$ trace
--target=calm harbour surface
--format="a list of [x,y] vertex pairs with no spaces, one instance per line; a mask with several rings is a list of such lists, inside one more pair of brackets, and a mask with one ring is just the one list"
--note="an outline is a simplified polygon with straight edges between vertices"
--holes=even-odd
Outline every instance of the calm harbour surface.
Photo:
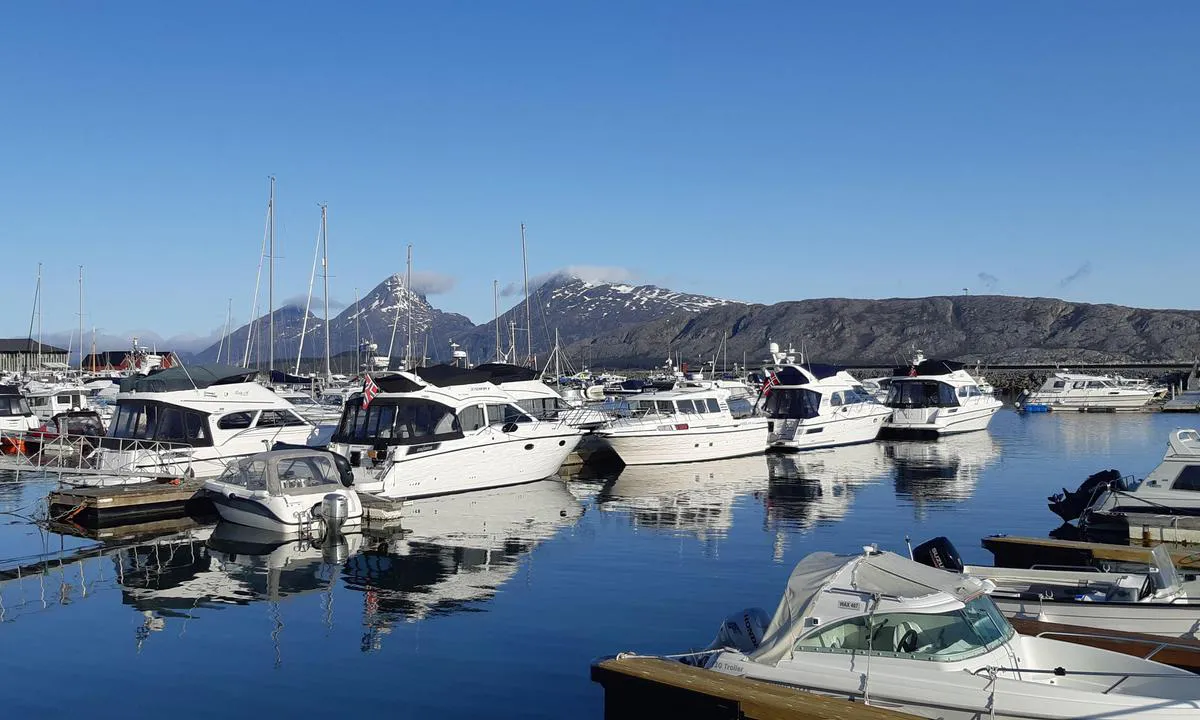
[[707,645],[726,614],[754,605],[773,611],[794,563],[813,551],[855,552],[869,542],[902,553],[906,534],[917,543],[937,534],[951,537],[967,562],[992,563],[978,540],[992,533],[1043,536],[1059,525],[1044,499],[1064,486],[1073,489],[1089,474],[1108,467],[1142,477],[1161,461],[1169,429],[1197,425],[1195,416],[1055,413],[1023,416],[1005,408],[987,431],[933,441],[886,441],[831,450],[670,466],[564,469],[566,479],[411,503],[399,528],[386,537],[354,535],[334,549],[278,542],[233,526],[201,527],[156,539],[98,541],[46,532],[28,520],[53,483],[0,478],[0,676],[12,691],[4,702],[6,717],[118,717],[158,711],[177,718],[295,716],[386,712],[390,718],[602,717],[603,690],[589,681],[589,662],[620,651],[669,654]]

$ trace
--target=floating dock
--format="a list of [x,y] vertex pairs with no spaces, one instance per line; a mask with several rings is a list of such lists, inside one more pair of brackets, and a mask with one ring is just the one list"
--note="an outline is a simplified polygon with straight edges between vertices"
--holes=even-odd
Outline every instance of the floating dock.
[[196,496],[203,483],[194,480],[175,483],[150,482],[113,486],[71,488],[52,491],[48,497],[50,520],[57,522],[69,522],[91,529],[177,518],[190,514],[212,515],[211,503]]
[[698,720],[910,720],[916,716],[845,699],[825,696],[766,682],[731,676],[677,662],[651,657],[620,657],[598,661],[591,666],[591,679],[603,686],[605,693],[605,720],[634,719],[661,720],[665,718],[686,717]]
[[1200,516],[1151,515],[1139,513],[1124,515],[1131,541],[1139,542],[1143,544],[1182,543],[1200,544]]
[[[1157,543],[1152,543],[1148,546],[1123,545],[1064,540],[997,535],[983,538],[981,546],[993,553],[995,566],[1014,568],[1029,568],[1035,565],[1088,565],[1098,562],[1136,564],[1146,565],[1151,562],[1151,547]],[[1173,562],[1179,570],[1200,571],[1200,547],[1176,547],[1168,547]]]

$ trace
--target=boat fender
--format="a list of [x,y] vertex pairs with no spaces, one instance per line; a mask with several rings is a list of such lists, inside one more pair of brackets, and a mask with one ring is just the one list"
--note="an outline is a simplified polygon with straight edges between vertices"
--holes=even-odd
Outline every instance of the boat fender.
[[914,548],[912,552],[915,561],[932,567],[958,573],[962,572],[964,567],[961,557],[952,542],[944,536],[938,536]]

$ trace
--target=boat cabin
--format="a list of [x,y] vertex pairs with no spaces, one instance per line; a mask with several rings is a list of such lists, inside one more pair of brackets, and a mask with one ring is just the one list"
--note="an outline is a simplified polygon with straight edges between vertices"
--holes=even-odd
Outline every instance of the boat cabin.
[[0,430],[17,431],[32,430],[38,426],[37,419],[24,396],[22,396],[17,386],[0,385]]
[[44,392],[29,393],[28,399],[32,410],[43,422],[47,422],[60,413],[85,410],[90,407],[87,398],[89,391],[82,387],[55,388]]

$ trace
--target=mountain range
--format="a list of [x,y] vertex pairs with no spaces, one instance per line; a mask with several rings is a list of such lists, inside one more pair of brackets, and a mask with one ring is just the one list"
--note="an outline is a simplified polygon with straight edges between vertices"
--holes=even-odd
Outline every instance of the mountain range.
[[[1071,302],[1058,299],[987,295],[866,300],[833,298],[802,300],[763,305],[679,292],[654,286],[590,281],[562,272],[541,283],[529,295],[529,324],[522,299],[494,320],[477,325],[464,316],[436,309],[425,296],[406,290],[400,275],[391,275],[358,302],[331,319],[331,350],[334,355],[355,350],[357,315],[359,337],[376,342],[380,354],[404,357],[411,307],[415,356],[428,355],[428,362],[448,361],[453,341],[476,363],[495,359],[498,324],[501,353],[511,361],[524,362],[530,348],[540,364],[545,362],[557,336],[565,355],[573,366],[653,367],[669,356],[692,362],[712,359],[719,351],[728,363],[763,360],[769,342],[791,345],[816,362],[895,365],[906,361],[917,348],[929,356],[987,363],[1189,362],[1200,349],[1200,311],[1158,310]],[[275,310],[277,368],[295,362],[304,315],[302,308],[286,307]],[[324,352],[323,321],[309,313],[303,356],[318,357]],[[250,362],[265,363],[266,316],[256,321]],[[230,334],[236,363],[246,354],[247,325]],[[196,355],[197,360],[213,361],[222,345],[218,343]]]

